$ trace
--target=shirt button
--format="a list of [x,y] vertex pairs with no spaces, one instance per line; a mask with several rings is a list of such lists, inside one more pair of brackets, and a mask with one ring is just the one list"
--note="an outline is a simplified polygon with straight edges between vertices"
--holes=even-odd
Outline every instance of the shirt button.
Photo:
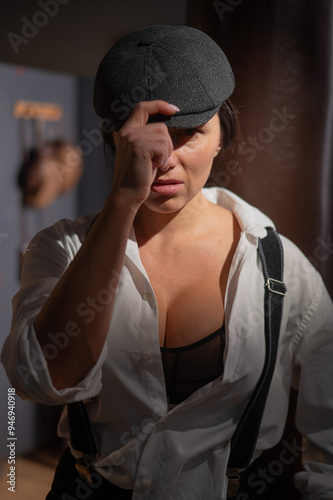
[[143,300],[148,301],[149,301],[151,297],[151,293],[149,292],[147,292],[143,294]]
[[149,361],[151,358],[151,354],[147,353],[146,352],[143,356],[143,358],[147,361]]
[[148,479],[146,479],[143,481],[143,485],[145,489],[147,489],[151,488],[152,484],[152,481]]

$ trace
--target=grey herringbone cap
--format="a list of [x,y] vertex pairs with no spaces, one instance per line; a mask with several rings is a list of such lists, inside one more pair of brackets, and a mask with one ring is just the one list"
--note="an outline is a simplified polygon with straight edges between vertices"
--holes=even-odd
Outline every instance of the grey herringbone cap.
[[111,118],[115,131],[120,129],[138,102],[161,99],[179,107],[181,111],[170,117],[163,115],[151,116],[150,121],[163,121],[170,127],[191,128],[207,122],[216,114],[222,104],[230,95],[234,88],[234,77],[228,61],[223,51],[208,35],[194,28],[185,26],[151,26],[127,35],[115,43],[103,58],[96,75],[94,93],[94,105],[96,113],[102,118]]

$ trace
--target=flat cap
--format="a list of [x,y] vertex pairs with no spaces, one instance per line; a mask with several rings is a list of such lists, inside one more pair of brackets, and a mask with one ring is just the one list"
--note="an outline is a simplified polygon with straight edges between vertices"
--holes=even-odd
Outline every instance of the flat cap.
[[234,88],[234,77],[228,61],[223,51],[208,35],[197,29],[186,26],[150,26],[125,36],[116,42],[107,53],[100,64],[96,75],[94,91],[94,106],[98,117],[111,119],[115,130],[119,130],[123,125],[138,102],[161,99],[179,107],[180,111],[171,117],[163,115],[151,116],[149,121],[163,121],[169,127],[191,128],[207,122],[216,114],[222,104],[231,94]]

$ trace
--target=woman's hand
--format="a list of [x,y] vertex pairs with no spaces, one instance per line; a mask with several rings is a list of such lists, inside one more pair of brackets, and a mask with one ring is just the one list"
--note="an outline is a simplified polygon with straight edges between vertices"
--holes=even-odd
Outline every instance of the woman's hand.
[[180,110],[177,107],[161,100],[142,102],[137,105],[123,127],[118,132],[114,132],[114,139],[116,147],[115,169],[112,192],[123,193],[130,197],[139,206],[147,199],[158,168],[163,169],[167,162],[173,150],[173,145],[166,125],[162,123],[147,124],[150,116],[159,113],[167,115],[171,115]]
[[[50,344],[49,333],[66,332],[66,325],[75,320],[79,334],[66,336],[66,347],[57,350],[57,355],[47,359],[48,369],[54,386],[59,390],[77,385],[86,375],[96,363],[101,353],[109,331],[116,292],[123,265],[126,247],[133,222],[139,208],[148,197],[158,168],[163,168],[173,151],[173,145],[167,128],[164,123],[147,124],[150,115],[160,113],[168,115],[174,114],[178,108],[172,107],[166,101],[152,101],[139,103],[121,130],[115,134],[116,154],[116,162],[113,187],[100,213],[68,268],[64,269],[61,277],[43,306],[34,323],[37,338],[42,349],[46,349]],[[86,312],[82,311],[88,298],[96,298],[103,290],[108,292],[108,299],[90,321],[86,321]],[[64,302],[69,307],[63,308]]]

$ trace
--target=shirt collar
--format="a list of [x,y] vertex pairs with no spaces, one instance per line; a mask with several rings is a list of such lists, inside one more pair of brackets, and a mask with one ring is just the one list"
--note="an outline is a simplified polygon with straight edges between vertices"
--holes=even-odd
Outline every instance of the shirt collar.
[[216,187],[211,187],[209,188],[203,188],[202,192],[206,199],[215,204],[230,210],[236,217],[242,231],[247,235],[248,239],[252,239],[256,242],[258,238],[266,237],[266,232],[265,227],[269,226],[275,228],[275,226],[271,219],[258,209],[248,203],[232,192],[224,188]]
[[[248,203],[232,192],[224,188],[216,187],[202,188],[203,194],[207,200],[232,212],[235,216],[240,226],[241,230],[246,236],[249,242],[256,246],[258,238],[266,237],[266,231],[265,227],[269,226],[275,228],[274,224],[271,219],[258,209]],[[147,278],[146,273],[142,265],[133,226],[132,226],[128,240],[126,250],[127,256],[134,262],[136,262],[139,268]]]

